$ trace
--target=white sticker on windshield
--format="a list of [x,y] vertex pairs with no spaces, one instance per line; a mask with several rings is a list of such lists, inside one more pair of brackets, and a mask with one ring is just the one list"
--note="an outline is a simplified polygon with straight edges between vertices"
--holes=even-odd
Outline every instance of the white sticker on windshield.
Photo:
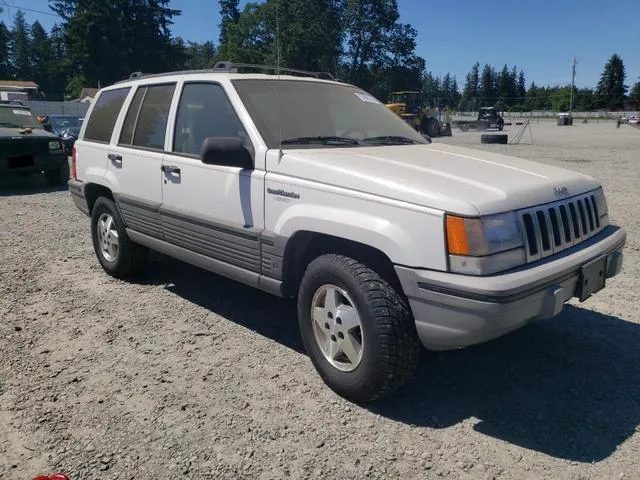
[[363,101],[366,102],[380,104],[381,102],[379,101],[374,97],[368,94],[357,92],[353,93]]
[[14,114],[20,115],[31,116],[31,112],[27,110],[12,110]]

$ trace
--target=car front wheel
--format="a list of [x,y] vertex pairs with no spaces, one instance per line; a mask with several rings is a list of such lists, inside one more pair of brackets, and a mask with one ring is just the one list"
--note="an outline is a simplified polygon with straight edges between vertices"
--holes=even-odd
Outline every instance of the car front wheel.
[[298,299],[298,313],[300,330],[304,345],[311,360],[324,382],[339,395],[356,402],[374,401],[395,391],[408,380],[416,368],[420,347],[413,319],[405,299],[392,286],[369,267],[349,257],[331,254],[318,257],[309,265],[301,283]]

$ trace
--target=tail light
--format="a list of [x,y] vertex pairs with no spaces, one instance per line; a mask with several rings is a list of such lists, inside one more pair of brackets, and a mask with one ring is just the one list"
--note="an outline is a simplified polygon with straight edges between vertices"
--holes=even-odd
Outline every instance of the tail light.
[[77,180],[77,168],[76,164],[77,158],[77,152],[75,146],[72,151],[71,160],[70,170],[71,176],[74,180]]

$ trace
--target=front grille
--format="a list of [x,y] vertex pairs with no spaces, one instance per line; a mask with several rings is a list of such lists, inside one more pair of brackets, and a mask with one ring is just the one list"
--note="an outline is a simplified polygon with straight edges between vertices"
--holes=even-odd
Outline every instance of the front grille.
[[524,233],[525,246],[528,262],[547,257],[582,242],[596,234],[605,226],[598,211],[595,196],[592,192],[583,195],[556,202],[518,211],[519,218],[521,227]]

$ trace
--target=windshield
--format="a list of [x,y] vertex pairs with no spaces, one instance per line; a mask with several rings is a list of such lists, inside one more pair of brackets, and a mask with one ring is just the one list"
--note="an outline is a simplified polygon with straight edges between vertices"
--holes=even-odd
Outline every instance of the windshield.
[[25,108],[10,106],[12,107],[0,107],[0,127],[17,128],[29,127],[32,128],[43,128],[37,121],[29,109]]
[[79,130],[82,124],[82,117],[50,117],[50,122],[54,130],[58,131],[71,130]]
[[[376,144],[427,143],[422,136],[375,98],[363,91],[352,86],[311,81],[242,79],[233,81],[235,87],[269,148],[280,148],[280,141],[289,148],[307,148],[321,146],[328,148],[371,146],[370,140]],[[382,142],[383,138],[390,141]]]

